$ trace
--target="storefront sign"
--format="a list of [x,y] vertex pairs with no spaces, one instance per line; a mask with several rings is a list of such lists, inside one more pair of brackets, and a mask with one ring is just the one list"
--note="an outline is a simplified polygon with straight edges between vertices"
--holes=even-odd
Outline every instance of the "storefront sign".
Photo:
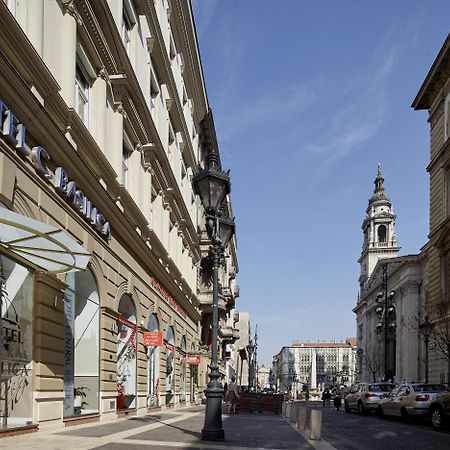
[[150,280],[151,284],[168,302],[173,309],[174,309],[184,317],[186,318],[187,316],[186,312],[183,309],[173,298],[167,291],[159,282],[155,277],[151,277]]
[[166,349],[172,352],[174,352],[175,349],[174,345],[170,344],[171,343],[166,343]]
[[74,299],[73,294],[70,290],[66,290],[64,294],[64,414],[67,416],[73,415],[74,411],[74,390],[73,392],[74,384]]
[[94,227],[101,236],[108,240],[112,237],[109,223],[100,212],[84,194],[81,190],[77,189],[75,182],[70,180],[63,167],[57,167],[54,174],[49,169],[47,165],[51,160],[49,153],[42,147],[38,145],[30,149],[26,142],[26,128],[6,105],[0,100],[0,130],[6,141],[14,148],[18,155],[24,158],[30,159],[33,166],[37,173],[47,180],[52,180],[56,190],[68,200],[76,211],[80,213],[89,224]]
[[189,365],[199,365],[201,360],[201,356],[199,355],[188,355],[187,360]]
[[163,333],[161,332],[144,332],[143,336],[144,340],[144,346],[162,346],[163,342]]
[[135,329],[137,325],[120,316],[121,317],[118,317],[117,321],[119,324],[123,324],[130,328]]

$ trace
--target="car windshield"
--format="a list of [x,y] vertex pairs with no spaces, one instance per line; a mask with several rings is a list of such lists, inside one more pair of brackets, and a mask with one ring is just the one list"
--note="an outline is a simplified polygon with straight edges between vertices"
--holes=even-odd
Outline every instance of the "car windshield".
[[439,384],[418,384],[412,386],[415,392],[439,392],[444,391],[446,390],[444,386]]
[[371,392],[388,392],[395,388],[395,385],[393,384],[381,384],[383,385],[377,384],[373,384],[375,385],[369,385],[368,389],[370,393]]

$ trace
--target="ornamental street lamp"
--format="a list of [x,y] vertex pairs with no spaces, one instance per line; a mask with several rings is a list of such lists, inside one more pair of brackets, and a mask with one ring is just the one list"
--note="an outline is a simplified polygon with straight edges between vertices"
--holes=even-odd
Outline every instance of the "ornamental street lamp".
[[429,321],[429,317],[430,316],[426,315],[424,320],[425,321],[419,324],[419,328],[420,332],[424,335],[425,347],[425,383],[428,383],[429,367],[429,356],[428,352],[429,338],[433,330],[433,324]]
[[256,347],[255,346],[251,340],[250,342],[246,347],[248,355],[248,389],[250,393],[252,386],[253,388],[253,355]]
[[213,151],[208,154],[208,167],[197,173],[192,179],[194,191],[200,198],[206,214],[206,229],[212,245],[213,290],[211,360],[209,376],[210,380],[205,391],[206,401],[205,421],[202,431],[202,440],[215,441],[224,441],[224,430],[222,424],[222,406],[223,390],[219,380],[220,375],[218,364],[218,301],[219,291],[218,272],[222,254],[235,230],[234,220],[224,217],[220,208],[222,203],[230,192],[230,182],[228,173],[223,171],[220,166],[217,154]]
[[379,318],[379,320],[376,326],[376,333],[381,334],[384,330],[384,381],[388,381],[389,379],[393,379],[394,373],[394,369],[388,369],[388,334],[394,332],[397,326],[396,319],[396,309],[393,303],[396,295],[396,291],[391,289],[388,293],[388,277],[387,273],[388,265],[386,262],[382,267],[384,292],[379,292],[376,297],[378,305],[375,310]]

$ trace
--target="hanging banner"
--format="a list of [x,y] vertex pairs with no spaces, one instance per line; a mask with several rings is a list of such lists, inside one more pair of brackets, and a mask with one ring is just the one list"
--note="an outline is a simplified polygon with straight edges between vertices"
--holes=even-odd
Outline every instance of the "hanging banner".
[[162,346],[163,344],[163,333],[161,332],[144,332],[143,334],[144,346]]
[[189,365],[199,365],[201,360],[201,356],[199,355],[188,355],[187,360]]
[[172,352],[174,352],[175,348],[174,345],[170,344],[171,343],[166,343],[166,349]]

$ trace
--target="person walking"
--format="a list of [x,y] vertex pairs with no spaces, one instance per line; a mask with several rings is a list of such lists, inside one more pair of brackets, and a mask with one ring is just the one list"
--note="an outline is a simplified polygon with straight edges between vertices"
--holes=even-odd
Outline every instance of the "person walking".
[[239,398],[237,386],[235,382],[235,377],[233,376],[232,375],[230,383],[228,385],[227,393],[228,413],[231,414],[237,414],[236,409],[236,405],[237,401]]

